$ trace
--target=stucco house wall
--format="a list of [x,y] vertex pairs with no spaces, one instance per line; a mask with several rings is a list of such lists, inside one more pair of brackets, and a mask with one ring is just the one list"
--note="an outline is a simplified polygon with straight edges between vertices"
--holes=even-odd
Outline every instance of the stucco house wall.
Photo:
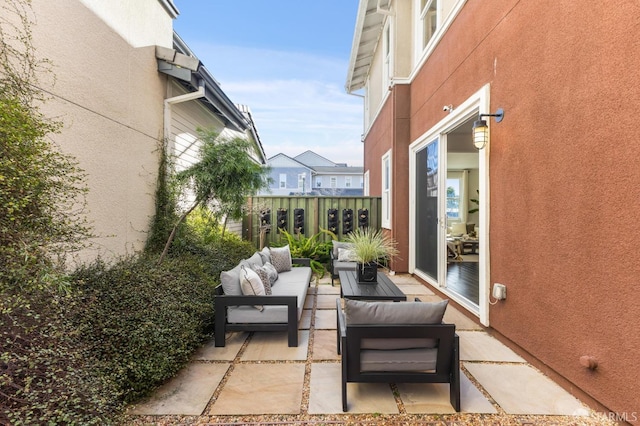
[[[380,156],[393,147],[394,186],[393,228],[401,247],[407,243],[399,229],[408,230],[408,217],[402,215],[410,195],[401,187],[408,177],[406,153],[410,144],[444,118],[443,105],[458,105],[489,83],[491,112],[500,107],[505,109],[505,119],[497,125],[492,119],[488,148],[490,197],[490,282],[507,284],[508,299],[490,307],[490,323],[496,335],[516,346],[517,350],[570,390],[602,410],[632,415],[640,406],[640,398],[634,378],[640,376],[640,367],[635,360],[635,348],[640,347],[640,328],[634,326],[640,303],[635,284],[640,273],[640,264],[632,260],[637,236],[632,226],[640,201],[636,108],[633,100],[640,98],[640,81],[634,67],[640,60],[638,39],[640,4],[631,0],[618,2],[615,7],[602,2],[537,2],[468,0],[427,60],[405,84],[396,84],[382,105],[369,107],[374,119],[365,137],[365,170],[369,170],[371,195],[380,195]],[[598,369],[590,371],[578,361],[584,354],[597,358]]]
[[[100,254],[108,258],[141,249],[146,239],[146,232],[154,211],[154,195],[157,173],[159,144],[163,136],[163,99],[165,92],[166,78],[158,74],[154,47],[128,41],[79,0],[56,2],[45,0],[33,0],[33,40],[39,55],[52,61],[52,68],[56,78],[55,85],[48,81],[42,81],[52,96],[42,110],[49,116],[56,117],[64,122],[62,132],[52,137],[63,151],[76,157],[86,173],[89,188],[87,214],[97,236],[93,241],[93,248],[80,254],[82,260],[90,259]],[[137,5],[137,13],[163,17],[163,22],[171,22],[171,18],[158,1],[144,1]],[[139,34],[140,40],[171,42],[171,28],[163,24]]]

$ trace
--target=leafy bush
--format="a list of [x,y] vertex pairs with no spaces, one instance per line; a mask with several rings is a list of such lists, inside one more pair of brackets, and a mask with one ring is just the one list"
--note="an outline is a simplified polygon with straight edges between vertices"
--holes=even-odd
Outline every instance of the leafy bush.
[[194,256],[184,255],[180,258],[168,258],[160,268],[150,258],[126,258],[110,267],[100,260],[79,269],[72,275],[73,282],[82,290],[83,309],[75,319],[78,324],[78,332],[83,336],[96,359],[95,370],[115,384],[120,398],[127,403],[147,394],[162,382],[171,377],[187,362],[191,353],[202,343],[207,331],[212,330],[214,288],[212,278]]
[[329,231],[324,230],[314,235],[307,237],[299,233],[294,236],[282,228],[280,231],[286,241],[280,244],[289,244],[292,257],[297,258],[309,258],[311,261],[311,267],[314,272],[319,278],[323,277],[326,271],[325,265],[329,259],[330,243],[325,243],[318,241],[319,237],[324,233],[328,233]]
[[123,407],[116,396],[117,391],[111,382],[100,376],[93,369],[93,354],[69,319],[71,313],[78,310],[77,299],[71,296],[63,296],[38,289],[30,293],[5,291],[0,299],[0,401],[0,424],[110,424]]

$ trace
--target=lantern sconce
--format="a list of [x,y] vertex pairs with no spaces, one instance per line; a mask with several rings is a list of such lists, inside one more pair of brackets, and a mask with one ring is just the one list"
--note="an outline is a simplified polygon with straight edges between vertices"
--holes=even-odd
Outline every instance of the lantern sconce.
[[495,117],[495,122],[497,123],[501,122],[504,117],[504,110],[499,107],[495,114],[479,114],[478,120],[475,121],[472,128],[473,140],[474,145],[477,150],[480,150],[484,148],[488,142],[489,134],[487,121],[486,121],[481,118],[486,117]]

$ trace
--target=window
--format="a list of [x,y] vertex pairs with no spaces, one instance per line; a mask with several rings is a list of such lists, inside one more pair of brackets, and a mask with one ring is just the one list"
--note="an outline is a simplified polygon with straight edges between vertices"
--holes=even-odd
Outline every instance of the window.
[[449,219],[460,220],[460,203],[461,199],[460,188],[460,180],[456,178],[455,179],[447,178],[447,204],[446,202],[447,218]]
[[333,176],[331,176],[330,179],[330,187],[333,188],[337,188],[337,177]]
[[282,173],[280,174],[279,175],[279,188],[286,188],[286,174]]
[[466,223],[467,215],[467,187],[468,171],[464,170],[465,171],[447,171],[446,190],[446,207],[447,217],[449,221]]
[[438,0],[421,0],[421,9],[420,18],[422,30],[422,50],[426,47],[438,28],[438,22],[437,20],[438,16],[437,12],[438,8]]
[[383,93],[389,88],[393,75],[392,47],[392,41],[390,20],[388,19],[384,28],[383,35],[383,59],[384,63],[383,68],[383,72],[382,85]]
[[416,63],[418,63],[425,52],[430,52],[433,48],[438,40],[446,30],[462,7],[466,0],[414,0],[416,15],[414,19],[416,31],[414,35],[414,40],[416,56]]
[[381,211],[382,215],[381,222],[382,226],[389,229],[391,226],[391,202],[390,198],[391,194],[391,149],[382,157],[382,179],[381,186],[382,190],[381,205]]
[[352,184],[352,178],[350,176],[346,176],[348,177],[345,177],[345,188],[351,188]]

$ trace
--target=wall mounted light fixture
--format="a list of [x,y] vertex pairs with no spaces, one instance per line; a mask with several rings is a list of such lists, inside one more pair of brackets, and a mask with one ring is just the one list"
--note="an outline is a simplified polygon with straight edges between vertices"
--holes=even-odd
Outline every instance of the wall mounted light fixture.
[[480,114],[477,120],[474,122],[472,130],[473,137],[473,141],[475,148],[479,150],[484,148],[488,140],[489,134],[488,129],[488,125],[486,121],[481,118],[486,117],[495,117],[495,122],[497,123],[501,122],[504,116],[504,110],[500,107],[495,114]]

